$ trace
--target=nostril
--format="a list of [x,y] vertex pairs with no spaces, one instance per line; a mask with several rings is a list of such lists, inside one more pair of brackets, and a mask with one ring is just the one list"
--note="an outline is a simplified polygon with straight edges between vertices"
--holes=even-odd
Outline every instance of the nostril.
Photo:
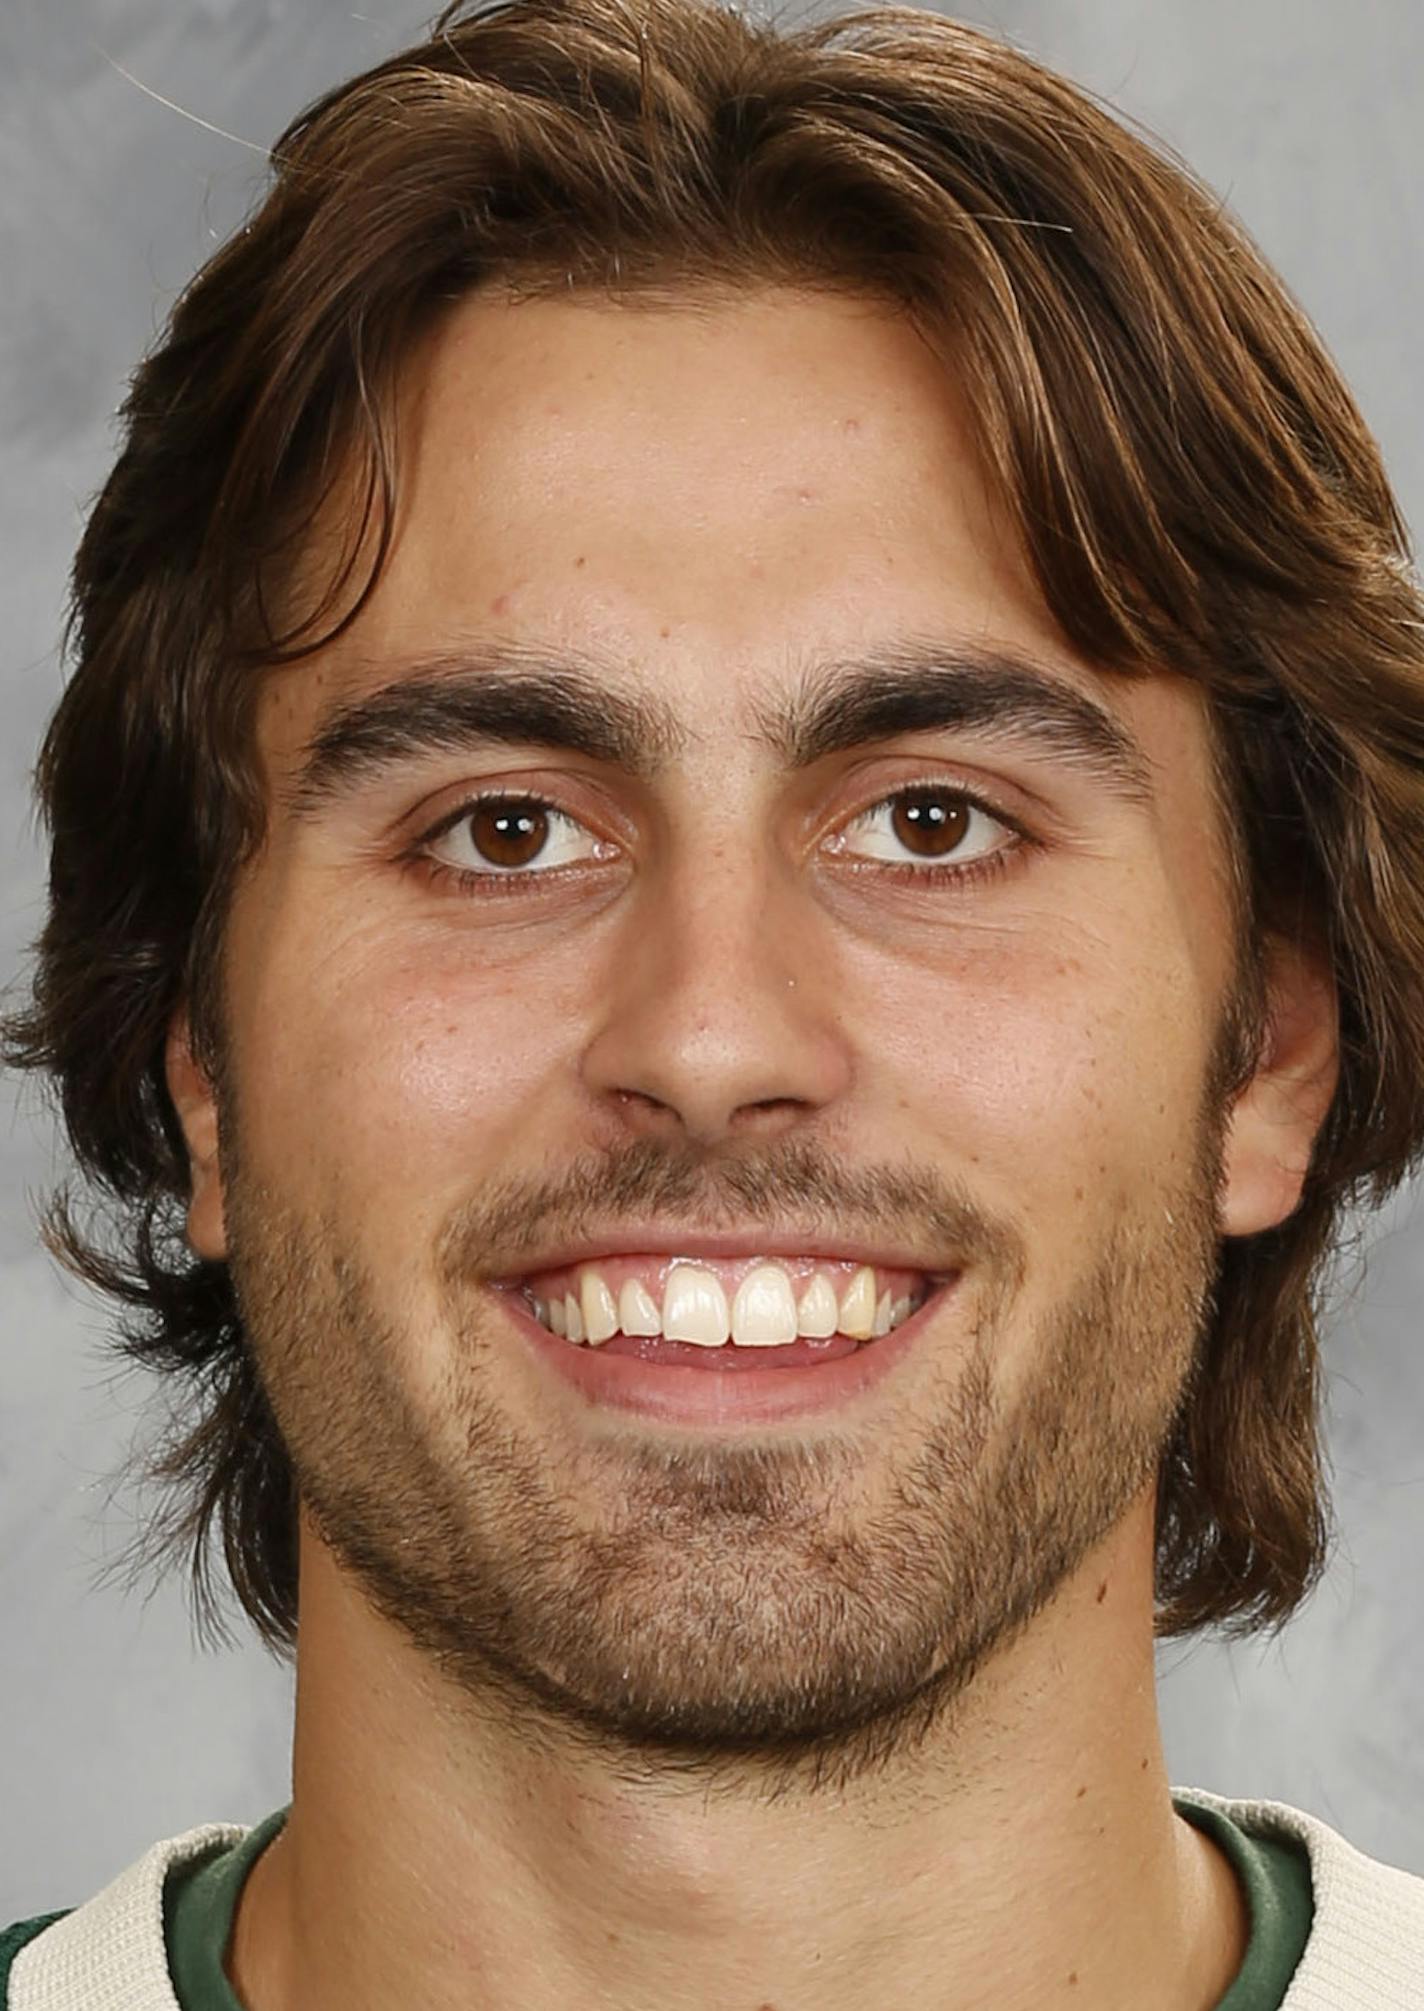
[[620,1088],[613,1092],[614,1099],[621,1107],[635,1115],[675,1116],[672,1106],[649,1094],[634,1090]]
[[749,1102],[742,1105],[733,1113],[733,1121],[758,1118],[763,1116],[780,1117],[799,1115],[808,1111],[812,1106],[802,1098],[776,1097]]

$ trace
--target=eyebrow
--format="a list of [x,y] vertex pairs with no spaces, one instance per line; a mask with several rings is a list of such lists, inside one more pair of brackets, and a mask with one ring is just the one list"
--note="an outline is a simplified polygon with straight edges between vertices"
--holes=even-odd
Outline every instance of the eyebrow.
[[[286,800],[296,818],[308,818],[394,768],[429,754],[475,750],[484,744],[531,745],[574,752],[644,778],[653,776],[688,745],[688,735],[668,701],[619,689],[609,666],[578,652],[545,653],[503,644],[438,652],[378,667],[394,674],[377,689],[337,707],[312,736]],[[1151,767],[1135,736],[1113,712],[1029,654],[1001,647],[913,642],[884,647],[867,656],[806,667],[786,703],[758,706],[752,721],[755,734],[791,770],[898,735],[954,729],[1066,762],[1138,808],[1152,801]]]

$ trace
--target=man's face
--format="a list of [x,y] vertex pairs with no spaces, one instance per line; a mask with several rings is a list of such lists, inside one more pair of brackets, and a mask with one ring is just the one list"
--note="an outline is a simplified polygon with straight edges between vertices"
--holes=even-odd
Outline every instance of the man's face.
[[[782,1753],[956,1694],[1129,1512],[1149,1519],[1153,1471],[1189,1369],[1215,1260],[1217,1181],[1232,1178],[1207,1086],[1232,974],[1231,931],[1200,699],[1178,679],[1110,680],[1074,660],[1012,555],[971,455],[952,383],[907,325],[872,304],[772,292],[694,310],[472,299],[453,312],[412,381],[395,547],[377,593],[352,630],[317,659],[270,676],[258,712],[272,826],[230,919],[221,1179],[200,1181],[189,1225],[197,1248],[229,1259],[255,1352],[296,1467],[313,1544],[458,1686],[631,1742]],[[862,1265],[921,1310],[886,1342],[888,1370],[829,1404],[758,1416],[743,1392],[791,1371],[699,1369],[700,1408],[620,1407],[559,1373],[532,1310],[590,1270],[658,1299],[673,1259],[693,1252],[727,1292],[771,1252],[797,1298],[820,1275],[839,1300]],[[1032,658],[1041,679],[1109,715],[1140,771],[987,683],[982,658]],[[507,691],[502,720],[474,739],[407,707],[392,745],[390,700],[439,652],[445,690]],[[299,805],[294,785],[319,733],[382,691],[386,731],[345,736]]]

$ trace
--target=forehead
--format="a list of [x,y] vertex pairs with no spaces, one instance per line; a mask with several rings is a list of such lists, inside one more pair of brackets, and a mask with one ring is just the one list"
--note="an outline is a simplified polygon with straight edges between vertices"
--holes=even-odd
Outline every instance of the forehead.
[[[510,644],[600,665],[599,674],[632,697],[657,692],[682,714],[690,743],[747,723],[773,694],[820,661],[848,660],[911,635],[1026,647],[1064,679],[1146,725],[1194,704],[1175,679],[1106,679],[1075,658],[1022,565],[1007,517],[981,472],[959,386],[908,321],[885,304],[840,294],[773,289],[654,305],[587,296],[514,302],[494,293],[461,301],[408,359],[398,407],[398,483],[391,549],[376,591],[348,633],[317,656],[269,678],[258,728],[267,756],[284,768],[329,711],[389,682],[390,666],[439,651]],[[340,544],[335,516],[304,568],[318,582]]]

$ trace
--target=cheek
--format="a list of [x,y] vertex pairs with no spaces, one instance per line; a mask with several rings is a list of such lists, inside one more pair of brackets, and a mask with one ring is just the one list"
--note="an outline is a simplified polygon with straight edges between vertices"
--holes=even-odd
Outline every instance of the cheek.
[[1043,917],[1038,924],[962,931],[951,953],[939,955],[933,966],[866,959],[846,990],[856,1002],[857,1038],[882,1104],[890,1097],[898,1123],[942,1164],[961,1169],[989,1206],[996,1200],[1034,1230],[1126,1206],[1145,1183],[1160,1187],[1188,1177],[1209,1034],[1201,988],[1189,958],[1170,945],[1151,946],[1065,927],[1058,917]]
[[[321,1207],[339,1187],[341,1209],[377,1209],[410,1225],[421,1216],[437,1221],[479,1178],[504,1164],[529,1166],[553,1084],[571,1077],[581,988],[575,972],[491,967],[487,959],[442,945],[416,946],[397,954],[375,929],[368,943],[355,935],[317,960],[299,947],[273,956],[248,1002],[246,1050],[240,1068],[244,1141],[253,1170]],[[263,1034],[280,1026],[280,1040]]]
[[[855,1087],[845,1108],[823,1113],[865,1157],[907,1150],[962,1178],[979,1200],[1065,1250],[1084,1227],[1187,1178],[1210,1032],[1204,981],[1184,940],[1143,927],[1141,903],[1120,903],[1122,919],[1067,922],[1059,911],[1019,908],[1010,919],[869,936],[832,926],[813,962],[821,973],[820,1007],[853,1049]],[[398,1223],[405,1238],[438,1223],[485,1178],[553,1166],[580,1143],[580,1058],[615,985],[619,940],[528,938],[498,958],[482,938],[442,927],[394,941],[388,918],[373,910],[314,947],[307,932],[283,924],[250,946],[250,981],[238,1014],[244,1139],[253,1171],[316,1211],[365,1216],[372,1235]]]
[[490,969],[468,959],[443,965],[428,963],[392,969],[371,997],[370,1026],[354,1035],[357,1048],[383,1042],[382,1090],[392,1118],[428,1135],[450,1134],[467,1154],[472,1133],[506,1136],[538,1107],[546,1084],[568,1064],[564,1046],[570,1041],[572,985],[553,980],[549,972]]

